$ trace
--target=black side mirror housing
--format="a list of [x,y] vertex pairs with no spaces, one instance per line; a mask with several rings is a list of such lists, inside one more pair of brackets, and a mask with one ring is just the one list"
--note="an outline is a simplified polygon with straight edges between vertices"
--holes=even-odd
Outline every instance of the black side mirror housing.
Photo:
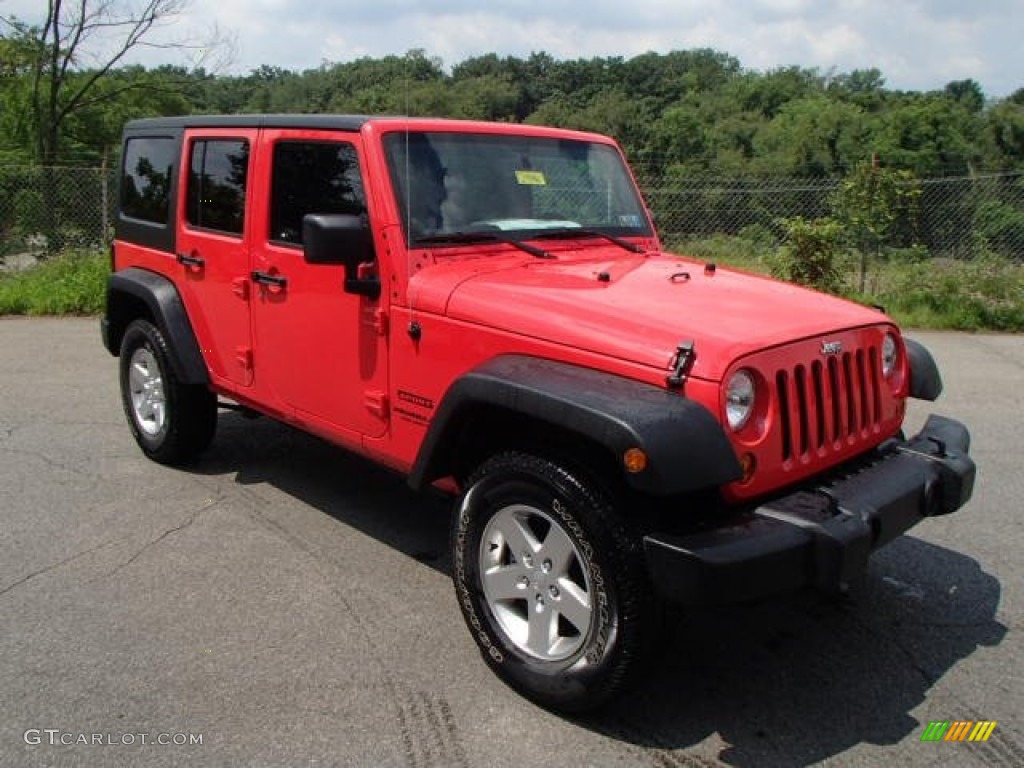
[[312,264],[343,264],[345,273],[344,288],[346,292],[377,299],[382,291],[378,275],[366,276],[360,268],[376,261],[370,230],[364,218],[356,215],[340,214],[306,214],[302,220],[305,261]]

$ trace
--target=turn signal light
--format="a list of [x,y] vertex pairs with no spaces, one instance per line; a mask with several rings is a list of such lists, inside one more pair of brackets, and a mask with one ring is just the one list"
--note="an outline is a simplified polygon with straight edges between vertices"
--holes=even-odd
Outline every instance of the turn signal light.
[[742,472],[742,477],[740,481],[743,484],[748,483],[753,477],[756,467],[756,457],[751,453],[745,453],[740,456],[739,461]]
[[626,471],[632,474],[640,473],[646,469],[648,462],[647,454],[641,449],[637,448],[630,448],[623,454],[623,461]]

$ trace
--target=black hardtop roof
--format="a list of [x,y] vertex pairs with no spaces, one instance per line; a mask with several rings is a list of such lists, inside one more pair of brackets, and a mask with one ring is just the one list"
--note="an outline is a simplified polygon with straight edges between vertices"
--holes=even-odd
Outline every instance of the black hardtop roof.
[[306,114],[239,114],[237,115],[193,115],[136,119],[125,124],[125,132],[160,130],[181,130],[187,128],[278,128],[319,129],[357,131],[370,119],[380,119],[362,115]]

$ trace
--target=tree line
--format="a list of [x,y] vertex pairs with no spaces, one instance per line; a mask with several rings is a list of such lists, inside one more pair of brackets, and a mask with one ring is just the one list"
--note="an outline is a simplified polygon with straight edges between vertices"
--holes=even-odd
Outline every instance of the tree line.
[[522,57],[488,54],[467,59],[448,67],[422,50],[376,58],[365,58],[298,71],[264,65],[245,75],[225,75],[179,66],[111,66],[104,70],[79,68],[49,56],[54,48],[40,43],[39,28],[8,25],[0,39],[0,164],[99,165],[117,151],[122,123],[134,117],[199,113],[293,112],[425,115],[544,124],[590,130],[615,135],[645,179],[660,181],[699,176],[844,178],[865,159],[924,178],[1019,170],[1024,166],[1024,87],[1004,99],[990,100],[976,81],[960,79],[932,92],[890,89],[878,68],[841,73],[794,66],[764,72],[748,70],[730,54],[704,48],[622,57],[559,60],[544,52]]

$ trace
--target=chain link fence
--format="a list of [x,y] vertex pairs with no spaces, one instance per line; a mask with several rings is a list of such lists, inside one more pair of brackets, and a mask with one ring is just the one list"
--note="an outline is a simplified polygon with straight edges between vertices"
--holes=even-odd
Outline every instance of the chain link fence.
[[71,249],[90,249],[104,247],[110,242],[115,201],[116,175],[112,170],[93,168],[45,168],[25,166],[0,166],[0,263],[13,267],[28,265],[48,255]]
[[[636,174],[663,238],[671,245],[731,236],[772,248],[783,242],[781,221],[797,217],[814,219],[830,215],[842,179],[748,178],[667,178],[659,167],[639,166]],[[116,172],[109,169],[0,166],[0,264],[21,265],[66,249],[105,247],[111,236],[116,190]],[[993,253],[1024,264],[1024,171],[920,180],[920,195],[912,212],[903,212],[887,234],[886,248],[914,248],[924,256],[965,259]]]
[[[799,217],[808,220],[835,215],[835,201],[843,186],[843,179],[757,178],[664,178],[656,168],[641,166],[635,170],[662,236],[671,243],[700,241],[723,236],[737,237],[764,245],[780,245],[784,239],[782,221]],[[995,254],[1024,263],[1024,171],[963,177],[923,179],[917,182],[920,193],[911,209],[895,211],[883,244],[888,249],[916,249],[925,256],[962,259]]]

